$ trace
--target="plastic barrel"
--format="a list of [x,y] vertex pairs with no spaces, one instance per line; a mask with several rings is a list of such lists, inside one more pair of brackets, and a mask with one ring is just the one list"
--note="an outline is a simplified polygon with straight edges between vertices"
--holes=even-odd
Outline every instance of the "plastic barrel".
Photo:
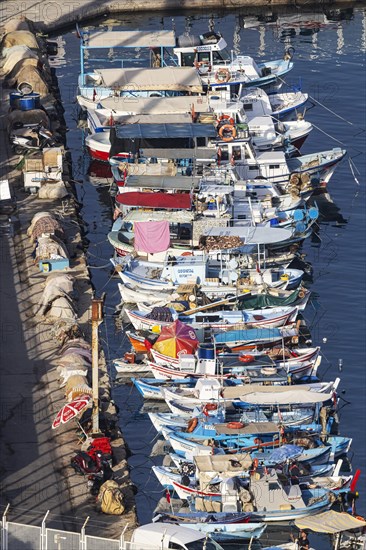
[[23,98],[23,94],[19,92],[12,92],[9,94],[10,106],[11,108],[16,109],[20,109],[20,105],[19,101],[22,96]]
[[38,109],[41,107],[40,100],[40,94],[35,92],[26,95],[24,95],[19,99],[20,109],[23,111],[28,111],[34,109]]
[[198,348],[198,355],[199,359],[214,359],[214,345],[212,344],[200,344]]

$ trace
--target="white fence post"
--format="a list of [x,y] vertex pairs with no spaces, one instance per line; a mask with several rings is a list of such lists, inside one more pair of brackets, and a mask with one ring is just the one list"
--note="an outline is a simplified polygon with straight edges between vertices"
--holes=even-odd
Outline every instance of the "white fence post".
[[128,523],[127,523],[124,528],[121,534],[120,538],[120,542],[119,547],[120,545],[120,550],[125,550],[125,544],[124,535],[126,530],[128,526]]
[[87,544],[85,530],[86,525],[89,520],[89,516],[88,515],[81,529],[80,544],[80,550],[87,550]]
[[46,520],[49,514],[49,510],[48,509],[42,521],[41,530],[41,550],[47,550],[47,535],[46,524]]
[[8,550],[8,524],[6,516],[10,506],[8,503],[2,517],[2,525],[1,550]]

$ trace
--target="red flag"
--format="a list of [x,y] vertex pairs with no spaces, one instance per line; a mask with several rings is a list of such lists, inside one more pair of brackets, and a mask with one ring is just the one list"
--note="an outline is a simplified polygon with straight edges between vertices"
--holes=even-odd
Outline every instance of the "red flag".
[[171,499],[169,489],[166,489],[166,499],[168,503],[169,505],[171,501]]
[[257,273],[259,273],[260,275],[261,271],[258,263],[256,263],[256,269]]

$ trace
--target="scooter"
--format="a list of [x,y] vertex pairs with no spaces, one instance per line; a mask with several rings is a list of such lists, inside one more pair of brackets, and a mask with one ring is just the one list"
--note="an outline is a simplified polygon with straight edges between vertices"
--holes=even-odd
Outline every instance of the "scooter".
[[41,150],[45,147],[52,147],[56,145],[56,142],[51,132],[42,126],[37,126],[33,128],[26,127],[16,130],[16,133],[10,133],[10,139],[14,152],[17,154],[21,154],[27,151],[36,151]]
[[97,495],[102,484],[106,481],[113,478],[113,471],[110,465],[108,457],[98,450],[96,451],[93,450],[88,452],[78,451],[75,456],[71,458],[71,465],[77,473],[88,476],[88,480],[87,484],[92,495]]

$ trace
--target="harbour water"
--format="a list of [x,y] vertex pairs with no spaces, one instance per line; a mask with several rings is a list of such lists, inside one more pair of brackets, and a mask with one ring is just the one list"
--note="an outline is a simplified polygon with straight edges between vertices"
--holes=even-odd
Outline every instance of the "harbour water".
[[[360,468],[362,472],[358,487],[361,497],[357,503],[357,513],[366,514],[366,397],[366,337],[366,261],[365,162],[366,8],[350,8],[329,14],[296,12],[276,14],[260,12],[250,15],[238,12],[212,14],[178,15],[147,14],[95,22],[102,28],[144,29],[153,30],[175,28],[177,35],[189,30],[194,35],[213,29],[221,31],[233,52],[247,54],[258,60],[274,59],[282,56],[284,47],[290,45],[295,48],[295,67],[286,80],[290,84],[299,85],[312,96],[314,105],[307,106],[306,117],[315,126],[302,150],[303,154],[339,146],[348,149],[348,156],[337,169],[329,185],[329,196],[315,198],[321,207],[323,214],[317,237],[308,240],[303,247],[307,260],[313,266],[312,300],[305,313],[311,330],[313,345],[322,345],[323,361],[319,372],[326,381],[341,376],[340,426],[342,434],[353,438],[351,457],[354,469]],[[82,132],[78,127],[75,97],[79,70],[79,41],[74,31],[63,35],[65,55],[57,71],[68,129],[67,142],[73,161],[73,170],[88,246],[88,255],[93,282],[97,295],[106,292],[106,319],[100,330],[105,352],[110,365],[112,359],[121,356],[127,348],[126,339],[116,322],[115,309],[119,302],[118,279],[113,277],[109,259],[113,251],[105,238],[112,225],[113,201],[108,191],[112,180],[101,166],[91,165],[83,148]],[[140,522],[149,521],[157,500],[164,494],[150,469],[153,463],[160,463],[163,457],[149,458],[155,435],[141,398],[131,384],[115,382],[114,397],[120,408],[121,427],[131,450],[130,464],[132,478],[138,489],[136,500]],[[107,60],[116,54],[105,50]],[[139,56],[140,52],[134,50],[133,55]]]

